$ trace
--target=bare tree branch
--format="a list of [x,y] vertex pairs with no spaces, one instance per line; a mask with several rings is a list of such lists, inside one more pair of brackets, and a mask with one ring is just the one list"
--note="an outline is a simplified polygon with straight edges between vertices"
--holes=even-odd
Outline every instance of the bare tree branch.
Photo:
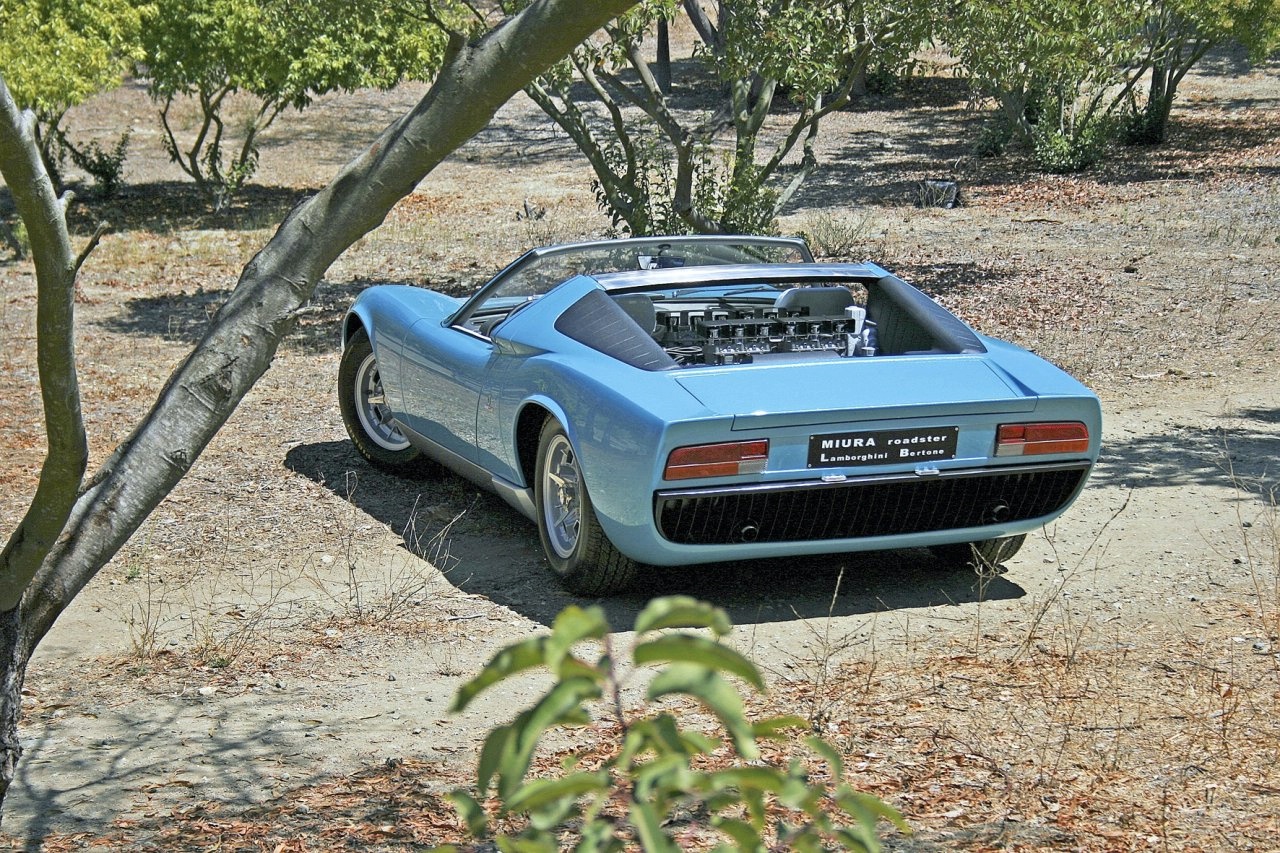
[[100,222],[95,229],[95,231],[74,261],[71,275],[73,280],[89,256],[99,243],[102,237],[109,228],[108,222]]

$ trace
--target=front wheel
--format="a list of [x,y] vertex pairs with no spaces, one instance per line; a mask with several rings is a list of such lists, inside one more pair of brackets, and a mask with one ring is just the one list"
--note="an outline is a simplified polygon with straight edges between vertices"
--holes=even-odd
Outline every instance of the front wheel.
[[580,595],[604,595],[618,592],[630,586],[637,574],[637,563],[616,550],[600,527],[584,482],[577,455],[562,427],[553,419],[547,419],[541,432],[536,462],[535,483],[535,500],[540,538],[549,563],[568,589]]
[[967,543],[953,543],[929,548],[938,559],[950,565],[962,566],[967,565],[980,570],[993,568],[1015,556],[1025,542],[1026,535],[1011,536]]
[[376,359],[366,332],[362,328],[352,335],[343,352],[339,366],[338,381],[339,404],[345,427],[355,447],[364,458],[375,466],[392,472],[403,473],[419,458],[420,451],[412,446],[396,424],[387,402]]

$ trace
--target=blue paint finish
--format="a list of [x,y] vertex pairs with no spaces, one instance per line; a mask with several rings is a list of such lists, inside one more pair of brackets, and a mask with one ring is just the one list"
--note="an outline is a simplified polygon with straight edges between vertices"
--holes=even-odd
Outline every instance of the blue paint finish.
[[[1008,468],[1028,460],[993,456],[999,424],[1038,421],[1081,421],[1089,427],[1090,443],[1086,454],[1035,456],[1033,462],[1097,461],[1102,425],[1098,398],[1067,374],[1021,347],[978,335],[985,352],[927,352],[849,357],[830,351],[758,357],[751,363],[644,370],[624,363],[556,330],[556,320],[589,292],[653,293],[665,307],[710,315],[736,299],[758,318],[779,286],[847,284],[874,287],[889,274],[874,265],[764,264],[674,268],[573,276],[528,295],[512,297],[503,276],[526,275],[543,257],[532,252],[512,265],[469,301],[407,286],[378,286],[363,292],[351,309],[344,331],[355,318],[368,330],[395,416],[419,436],[507,482],[530,488],[520,466],[516,427],[521,410],[536,404],[562,424],[576,453],[602,529],[619,551],[643,563],[677,565],[735,559],[926,546],[1020,534],[1039,528],[1048,518],[907,535],[723,545],[679,545],[661,538],[654,521],[655,491],[706,486],[791,483],[870,475]],[[955,429],[955,457],[927,464],[911,461],[809,468],[810,436],[928,428]],[[770,454],[764,472],[670,483],[661,477],[668,456],[676,447],[767,438]],[[911,310],[938,329],[955,328],[960,321],[894,278],[895,293],[910,292]],[[715,250],[719,242],[696,242]]]

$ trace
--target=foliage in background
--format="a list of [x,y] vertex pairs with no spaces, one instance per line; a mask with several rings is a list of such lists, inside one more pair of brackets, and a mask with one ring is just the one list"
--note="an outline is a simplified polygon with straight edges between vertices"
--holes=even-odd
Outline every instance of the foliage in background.
[[[633,234],[709,232],[767,233],[774,229],[774,220],[818,164],[813,149],[822,118],[848,103],[852,94],[865,86],[869,64],[888,70],[907,63],[911,52],[926,39],[932,21],[929,6],[919,0],[844,0],[824,5],[788,0],[719,0],[708,14],[696,0],[682,4],[701,41],[689,61],[694,79],[666,84],[669,69],[655,69],[646,38],[660,22],[679,15],[677,0],[649,0],[583,44],[563,63],[529,87],[526,92],[573,140],[593,167],[597,197],[616,225]],[[715,107],[681,107],[695,91],[719,88]],[[775,141],[762,145],[761,132],[772,115],[779,130]]]
[[1241,44],[1252,61],[1259,61],[1280,47],[1280,0],[1135,0],[1145,19],[1142,29],[1142,54],[1128,71],[1131,76],[1150,75],[1144,102],[1132,97],[1128,98],[1125,131],[1126,141],[1150,144],[1163,143],[1167,134],[1169,117],[1178,87],[1187,72],[1213,48],[1228,43]]
[[[36,133],[42,159],[55,184],[61,186],[61,151],[73,150],[61,124],[67,110],[95,94],[116,87],[132,64],[141,58],[140,33],[142,21],[150,7],[125,0],[4,0],[0,7],[0,69],[19,108],[32,110],[37,117]],[[120,147],[121,163],[126,142]]]
[[[257,168],[259,136],[285,108],[301,109],[326,92],[364,87],[390,88],[404,79],[427,79],[441,61],[446,35],[434,22],[411,16],[392,0],[348,3],[337,0],[155,0],[157,15],[143,33],[150,95],[160,104],[166,146],[172,159],[195,181],[217,210],[223,208]],[[183,111],[189,99],[197,111],[191,129],[185,132]],[[251,104],[243,115],[236,114],[232,101],[239,94]]]
[[1041,167],[1050,172],[1075,172],[1096,162],[1105,144],[1119,132],[1126,142],[1163,142],[1177,88],[1186,73],[1215,46],[1240,43],[1255,61],[1280,47],[1280,0],[968,0],[954,3],[942,33],[976,91],[997,101],[1001,118],[985,127],[975,147],[983,155],[999,153],[1010,140],[1030,148]]
[[1125,79],[1123,68],[1134,50],[1134,33],[1140,30],[1141,19],[1126,0],[968,0],[954,4],[942,34],[977,92],[995,100],[1000,110],[999,122],[985,130],[979,142],[982,153],[997,153],[1007,140],[1016,140],[1033,151],[1042,167],[1055,172],[1076,171],[1094,162],[1107,138],[1113,112],[1120,99],[1116,88],[1134,85]]
[[74,146],[62,131],[57,134],[57,159],[61,162],[64,156],[69,157],[75,165],[94,178],[96,188],[103,197],[112,197],[118,192],[123,182],[123,170],[132,133],[126,129],[113,146],[104,149],[96,142],[91,140],[80,147]]
[[[805,739],[810,751],[828,766],[828,773],[812,773],[796,758],[783,769],[761,758],[758,740],[780,740],[785,729],[809,727],[802,718],[778,717],[751,723],[731,676],[763,691],[764,683],[755,665],[720,641],[732,628],[724,611],[682,596],[654,599],[636,618],[632,661],[635,666],[659,665],[645,693],[651,703],[669,696],[696,698],[716,717],[727,735],[727,743],[680,725],[674,714],[649,707],[628,714],[623,705],[621,675],[603,610],[571,606],[557,615],[551,634],[529,639],[502,649],[476,678],[461,688],[452,710],[461,711],[485,690],[529,670],[546,669],[556,681],[535,705],[488,734],[479,761],[476,794],[456,790],[451,796],[474,837],[491,836],[490,818],[481,802],[494,793],[498,801],[497,816],[502,825],[519,816],[524,829],[495,837],[500,850],[543,851],[616,851],[631,843],[646,851],[679,851],[682,838],[720,834],[722,850],[879,850],[876,825],[882,817],[908,832],[902,817],[890,806],[845,784],[841,758],[834,748],[816,736]],[[543,735],[554,727],[587,725],[592,705],[601,704],[619,733],[613,752],[601,763],[570,757],[560,777],[525,779]],[[578,656],[577,647],[590,640],[599,652],[594,661]],[[675,628],[703,629],[711,635],[667,631]]]

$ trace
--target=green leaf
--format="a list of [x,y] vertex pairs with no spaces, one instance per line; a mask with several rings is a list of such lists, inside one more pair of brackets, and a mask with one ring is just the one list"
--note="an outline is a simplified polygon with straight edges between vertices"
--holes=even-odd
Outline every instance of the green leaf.
[[656,717],[637,721],[629,727],[618,756],[617,765],[621,767],[628,766],[635,758],[648,752],[659,754],[667,752],[682,753],[687,749],[674,719],[668,714],[661,714]]
[[460,688],[449,710],[452,714],[464,710],[477,695],[487,688],[515,674],[545,664],[544,648],[547,641],[547,637],[534,637],[509,646],[498,652],[478,675]]
[[763,831],[767,815],[763,793],[759,791],[748,789],[742,793],[742,800],[752,820],[753,825]]
[[860,826],[854,829],[841,827],[833,830],[832,835],[840,841],[842,849],[853,851],[864,851],[864,853],[878,853],[881,849],[878,837],[874,832],[868,833],[864,827]]
[[763,693],[766,686],[756,666],[738,652],[722,644],[700,636],[685,634],[668,634],[638,645],[634,651],[634,660],[637,665],[661,662],[683,662],[697,664],[716,670],[735,674]]
[[830,765],[832,777],[838,781],[844,778],[844,767],[842,759],[834,747],[823,739],[815,736],[808,736],[806,740],[807,745]]
[[681,731],[681,739],[685,746],[686,752],[691,755],[698,754],[710,754],[720,747],[721,739],[705,735],[698,731]]
[[878,819],[884,818],[905,834],[910,834],[912,830],[900,812],[882,800],[872,795],[856,791],[846,785],[842,785],[835,793],[835,800],[847,814],[855,818],[865,827],[869,827],[873,838],[875,833],[874,827]]
[[[819,853],[827,848],[810,828],[805,828],[796,835],[788,839],[789,847],[797,853]],[[858,846],[851,849],[858,850]]]
[[663,831],[661,817],[650,803],[633,800],[629,812],[631,820],[645,853],[680,853],[679,849]]
[[717,673],[695,664],[677,663],[671,665],[658,674],[650,684],[647,695],[650,700],[674,693],[680,693],[696,697],[719,718],[741,756],[748,759],[755,759],[760,755],[750,725],[746,718],[741,697],[731,684]]
[[[572,604],[560,612],[555,619],[551,635],[547,640],[545,648],[545,663],[549,669],[561,678],[586,674],[581,670],[584,665],[570,655],[573,645],[585,639],[600,639],[608,633],[609,627],[602,608],[594,606],[585,609]],[[561,669],[567,662],[569,668]]]
[[568,797],[563,799],[552,801],[537,809],[528,811],[530,826],[539,831],[551,831],[555,830],[567,821],[576,820],[580,817],[581,811],[577,798]]
[[665,792],[684,792],[693,787],[693,775],[686,758],[682,755],[664,754],[649,762],[637,766],[632,769],[631,778],[636,798],[647,801],[653,801],[663,796]]
[[523,786],[504,802],[506,810],[511,812],[526,811],[540,808],[548,803],[565,798],[574,799],[587,793],[604,791],[608,789],[610,781],[607,771],[601,771],[576,773],[559,779],[542,779],[534,780]]
[[635,624],[635,632],[639,634],[667,628],[708,628],[719,637],[730,633],[732,624],[725,612],[721,609],[686,596],[670,596],[651,600],[637,618]]
[[496,727],[487,735],[479,757],[477,773],[477,788],[482,796],[487,795],[490,783],[499,766],[503,756],[513,735],[513,730],[511,726],[504,725]]
[[809,782],[802,766],[795,761],[789,769],[786,784],[778,794],[779,801],[791,808],[797,809],[815,818],[821,814],[822,799],[824,792],[821,787],[812,786]]
[[764,843],[760,833],[748,823],[734,818],[713,819],[714,826],[733,840],[735,849],[741,851],[751,851],[763,849]]
[[506,801],[514,794],[527,771],[540,738],[547,728],[562,722],[565,718],[580,719],[582,702],[600,697],[601,691],[595,681],[587,678],[570,678],[557,683],[534,707],[520,714],[511,725],[512,734],[504,746],[498,772],[499,779],[498,788],[500,796]]
[[755,722],[752,727],[753,734],[758,739],[780,740],[785,738],[784,732],[793,729],[809,729],[810,725],[808,721],[798,716],[792,715],[785,715],[766,719]]
[[574,848],[576,853],[612,853],[623,849],[623,845],[615,836],[613,827],[610,822],[601,820],[592,820],[587,822],[581,827],[579,844]]
[[468,833],[475,837],[483,837],[487,832],[487,817],[480,803],[464,791],[460,790],[454,790],[447,795],[447,799],[454,805],[455,809],[466,825]]

